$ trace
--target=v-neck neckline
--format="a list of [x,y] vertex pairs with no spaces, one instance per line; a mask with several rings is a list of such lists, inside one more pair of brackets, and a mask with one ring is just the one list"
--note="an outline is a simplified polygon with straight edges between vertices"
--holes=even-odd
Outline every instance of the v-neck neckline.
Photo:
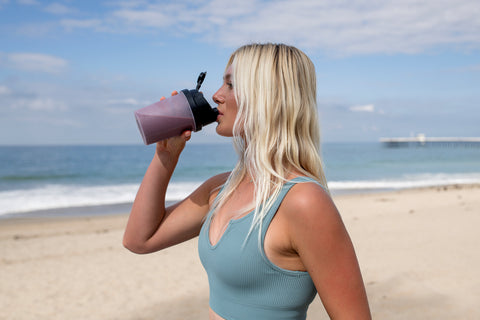
[[209,246],[213,249],[217,247],[220,243],[224,237],[225,235],[229,230],[232,224],[238,223],[244,220],[253,214],[255,210],[255,208],[254,208],[238,218],[234,218],[230,219],[224,228],[223,232],[222,232],[217,241],[216,241],[214,245],[211,240],[210,233],[211,225],[214,217],[212,215],[209,220],[210,221],[207,221],[208,225],[207,226],[206,234]]
[[[214,212],[212,212],[210,216],[206,222],[207,224],[207,228],[206,232],[207,242],[209,246],[211,249],[215,249],[220,243],[224,237],[225,235],[229,230],[232,224],[240,222],[244,220],[253,214],[255,210],[255,208],[243,215],[238,218],[233,218],[229,220],[220,236],[214,245],[213,243],[212,243],[210,235],[210,231],[212,222],[214,218]],[[286,181],[282,187],[282,189],[289,183],[293,183],[297,180],[299,180],[306,177],[302,176],[298,176]]]

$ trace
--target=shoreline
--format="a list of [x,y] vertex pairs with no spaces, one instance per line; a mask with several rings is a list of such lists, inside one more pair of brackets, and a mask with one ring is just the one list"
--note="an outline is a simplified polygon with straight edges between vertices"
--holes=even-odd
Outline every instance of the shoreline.
[[[208,319],[208,280],[198,258],[196,238],[178,245],[150,255],[136,255],[123,248],[122,239],[128,212],[117,212],[110,215],[12,218],[0,220],[0,319],[32,320],[37,319],[108,319],[131,320],[138,319],[189,320]],[[480,184],[430,187],[371,193],[341,195],[333,197],[354,244],[374,319],[400,320],[407,319],[430,319],[441,320],[454,319],[475,320],[480,318],[478,303],[480,299],[480,255],[476,254],[480,221]],[[317,296],[309,309],[307,319],[329,319]]]
[[[120,213],[129,214],[133,202],[125,202],[123,203],[79,206],[52,208],[50,209],[43,209],[21,212],[8,213],[0,215],[0,223],[6,220],[24,219],[63,218],[61,217],[69,218],[94,217],[107,215],[114,215]],[[480,188],[480,183],[471,183],[457,184],[447,184],[407,188],[389,189],[363,189],[331,191],[333,199],[343,197],[367,195],[380,194],[413,190],[440,190],[470,188]],[[178,201],[166,201],[167,206],[175,204]]]
[[0,224],[5,220],[20,219],[32,219],[36,218],[40,219],[47,218],[70,218],[93,217],[113,215],[117,214],[120,212],[129,212],[131,208],[132,203],[124,203],[100,205],[85,206],[65,207],[29,211],[13,213],[8,213],[0,216]]

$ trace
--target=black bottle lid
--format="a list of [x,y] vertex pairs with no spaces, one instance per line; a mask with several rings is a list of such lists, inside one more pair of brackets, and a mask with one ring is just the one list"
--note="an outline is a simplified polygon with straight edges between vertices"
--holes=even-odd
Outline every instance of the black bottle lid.
[[198,131],[202,129],[202,127],[216,121],[218,114],[217,108],[212,108],[206,100],[201,92],[196,89],[189,90],[184,88],[182,91],[187,99],[193,114],[195,123],[195,127],[194,131]]
[[182,90],[187,99],[194,117],[195,125],[194,131],[199,131],[204,126],[216,121],[218,114],[217,108],[212,108],[206,100],[203,95],[199,90],[206,76],[206,71],[200,73],[197,79],[196,89],[190,90],[186,89]]

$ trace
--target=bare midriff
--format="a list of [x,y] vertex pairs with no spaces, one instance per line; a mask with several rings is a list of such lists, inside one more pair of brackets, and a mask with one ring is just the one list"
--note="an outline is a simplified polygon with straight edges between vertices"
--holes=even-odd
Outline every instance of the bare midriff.
[[209,309],[209,319],[212,320],[225,320],[225,319],[221,317],[217,314],[210,308]]

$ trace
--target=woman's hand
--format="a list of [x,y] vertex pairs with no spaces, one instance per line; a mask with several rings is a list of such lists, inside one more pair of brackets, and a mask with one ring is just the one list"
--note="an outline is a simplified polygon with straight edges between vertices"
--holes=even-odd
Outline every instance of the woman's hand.
[[[192,131],[188,130],[183,132],[180,136],[170,138],[157,142],[156,149],[156,154],[158,158],[162,163],[165,167],[170,168],[174,167],[177,162],[179,157],[185,146],[187,141],[191,139],[191,132]],[[177,91],[173,91],[172,96],[179,94]],[[163,97],[159,100],[164,100],[166,97]]]

